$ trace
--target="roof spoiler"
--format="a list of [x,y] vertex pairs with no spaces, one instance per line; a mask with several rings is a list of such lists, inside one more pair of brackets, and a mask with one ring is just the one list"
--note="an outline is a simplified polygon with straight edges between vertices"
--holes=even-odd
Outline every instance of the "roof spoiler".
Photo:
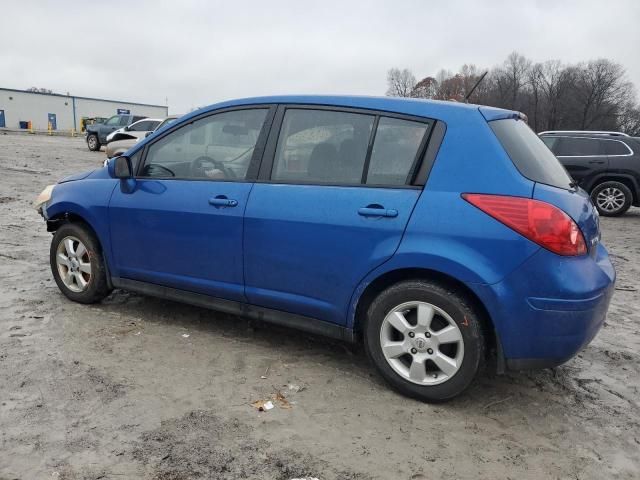
[[484,117],[487,122],[498,120],[506,119],[510,119],[521,120],[528,124],[528,117],[524,113],[516,111],[506,110],[498,108],[485,106],[482,106],[478,108],[480,112]]

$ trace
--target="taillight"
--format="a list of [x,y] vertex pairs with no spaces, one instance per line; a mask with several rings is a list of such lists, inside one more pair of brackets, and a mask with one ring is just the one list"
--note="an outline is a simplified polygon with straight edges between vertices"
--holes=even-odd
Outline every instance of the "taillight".
[[583,255],[588,252],[583,235],[578,226],[567,214],[558,208],[545,202],[526,198],[496,195],[464,193],[462,197],[476,207],[532,241],[557,254],[567,256]]

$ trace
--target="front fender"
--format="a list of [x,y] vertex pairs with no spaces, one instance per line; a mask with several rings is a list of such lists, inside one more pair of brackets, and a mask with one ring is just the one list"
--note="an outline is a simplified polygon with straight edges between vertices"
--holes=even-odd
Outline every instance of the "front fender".
[[108,218],[108,207],[112,192],[119,182],[114,179],[88,179],[65,183],[57,184],[53,190],[51,199],[46,207],[45,217],[50,221],[70,215],[79,217],[93,229],[103,249],[108,265],[111,266],[110,257],[110,238]]

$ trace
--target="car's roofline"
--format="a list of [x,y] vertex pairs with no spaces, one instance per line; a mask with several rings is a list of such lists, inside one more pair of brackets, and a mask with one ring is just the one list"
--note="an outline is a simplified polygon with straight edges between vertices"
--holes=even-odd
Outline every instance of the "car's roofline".
[[[486,109],[490,108],[474,104],[460,103],[452,101],[431,100],[401,97],[391,97],[344,95],[276,95],[272,96],[252,97],[231,100],[218,103],[207,106],[185,115],[182,119],[189,118],[222,108],[267,104],[289,104],[312,105],[348,108],[357,108],[436,118],[455,115],[463,111],[477,111],[481,108]],[[503,118],[511,117],[518,112],[491,108],[491,110]]]

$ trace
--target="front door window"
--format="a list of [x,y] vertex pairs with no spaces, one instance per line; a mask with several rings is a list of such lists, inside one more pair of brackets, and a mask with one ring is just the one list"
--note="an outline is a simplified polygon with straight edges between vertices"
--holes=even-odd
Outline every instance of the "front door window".
[[217,114],[197,120],[169,134],[150,146],[140,176],[145,177],[228,180],[245,180],[258,138],[269,109],[261,109],[236,110]]

